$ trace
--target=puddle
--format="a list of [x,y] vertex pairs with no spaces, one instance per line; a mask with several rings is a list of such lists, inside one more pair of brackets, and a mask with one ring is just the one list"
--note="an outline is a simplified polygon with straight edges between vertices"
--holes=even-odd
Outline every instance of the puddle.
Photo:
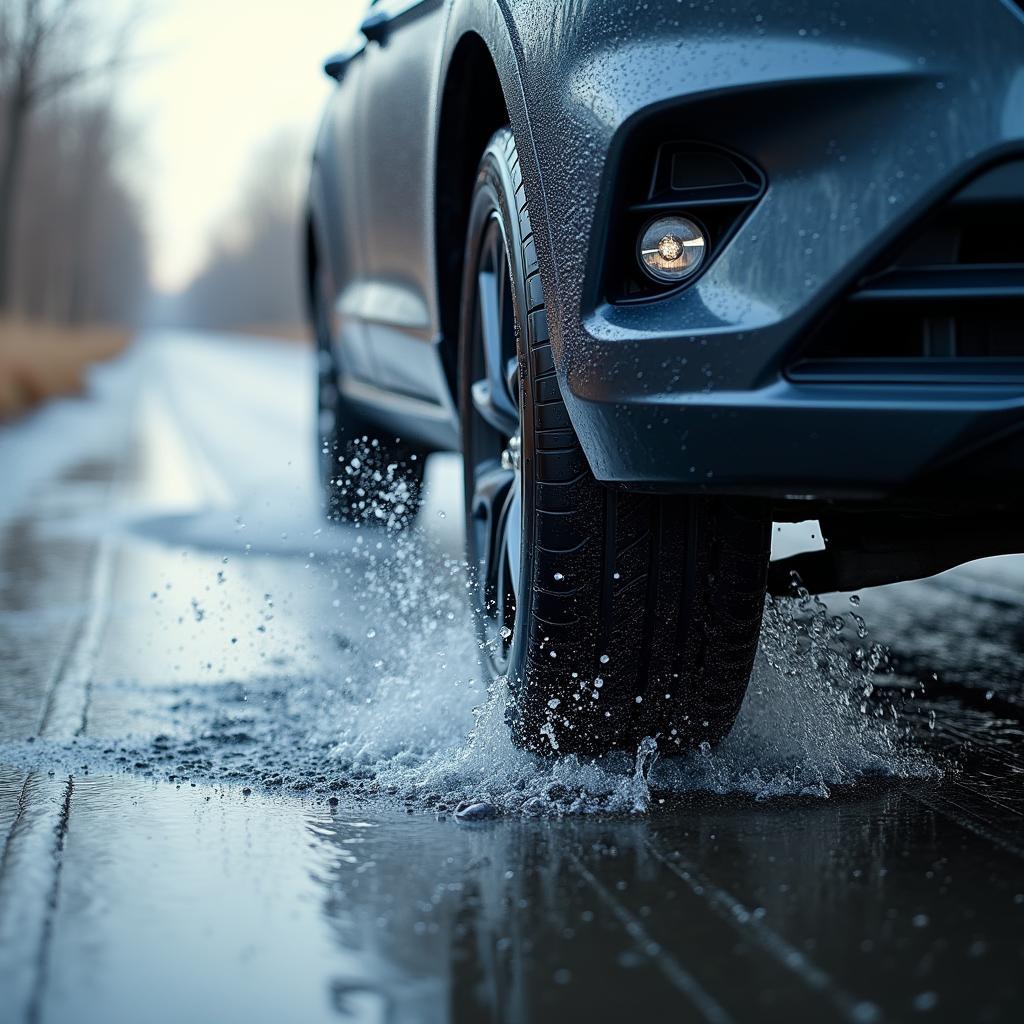
[[[358,795],[448,814],[464,803],[483,805],[481,815],[641,814],[656,803],[684,793],[740,794],[760,800],[784,797],[827,798],[836,789],[867,779],[910,779],[937,775],[936,763],[914,741],[910,728],[876,685],[888,672],[884,652],[871,644],[855,607],[836,614],[814,598],[769,601],[754,676],[734,732],[716,749],[672,757],[664,742],[646,741],[638,752],[620,752],[592,762],[574,757],[544,758],[513,748],[504,721],[504,691],[481,678],[469,616],[464,568],[420,528],[395,538],[366,531],[336,531],[333,551],[301,565],[306,608],[294,610],[313,620],[318,652],[313,672],[287,665],[233,679],[230,655],[197,682],[155,685],[134,680],[92,680],[92,698],[118,707],[117,735],[104,735],[103,721],[90,716],[88,735],[68,744],[20,743],[0,748],[0,760],[28,767],[96,773],[126,771],[182,784],[222,783],[320,800]],[[178,630],[217,632],[238,629],[230,613],[251,597],[239,575],[214,589],[225,595],[223,613],[185,614]]]

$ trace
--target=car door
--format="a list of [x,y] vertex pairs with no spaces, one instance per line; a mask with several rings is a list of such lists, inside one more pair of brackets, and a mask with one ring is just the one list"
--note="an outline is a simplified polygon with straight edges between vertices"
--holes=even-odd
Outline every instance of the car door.
[[322,214],[318,219],[322,236],[319,243],[327,246],[332,334],[337,362],[346,377],[372,382],[376,378],[359,305],[365,273],[363,254],[364,223],[363,176],[360,133],[362,129],[361,108],[365,70],[364,66],[365,37],[358,32],[343,49],[327,59],[324,70],[338,81],[327,103],[315,152],[313,188],[317,193],[313,200],[322,204]]
[[362,57],[361,132],[364,190],[363,292],[359,306],[364,322],[367,342],[381,385],[403,394],[440,402],[446,386],[435,346],[439,335],[434,283],[432,228],[433,122],[435,80],[443,34],[444,0],[376,0],[364,25],[368,40]]

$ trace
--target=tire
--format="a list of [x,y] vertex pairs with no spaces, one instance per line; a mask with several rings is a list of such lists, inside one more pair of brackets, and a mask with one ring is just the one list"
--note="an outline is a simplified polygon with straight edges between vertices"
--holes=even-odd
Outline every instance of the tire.
[[322,514],[331,521],[372,524],[398,529],[408,526],[414,519],[420,503],[427,451],[389,435],[365,420],[347,405],[338,387],[339,371],[332,344],[327,296],[329,291],[321,264],[313,275],[312,297],[318,366],[317,419],[318,465]]
[[719,742],[732,727],[744,697],[757,648],[765,596],[771,525],[767,504],[714,497],[658,496],[614,490],[598,483],[589,468],[562,397],[553,360],[537,256],[514,137],[506,128],[492,137],[478,170],[467,235],[460,332],[460,403],[463,443],[468,562],[475,575],[474,606],[486,671],[509,680],[509,720],[516,743],[539,753],[600,754],[615,748],[633,749],[645,736],[653,736],[664,754]]

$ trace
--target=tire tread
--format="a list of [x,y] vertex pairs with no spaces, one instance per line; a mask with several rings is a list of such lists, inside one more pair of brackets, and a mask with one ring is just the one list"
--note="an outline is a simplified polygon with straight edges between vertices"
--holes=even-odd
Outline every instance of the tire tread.
[[[771,524],[764,504],[714,497],[657,496],[607,489],[593,478],[562,398],[521,166],[511,131],[497,133],[487,152],[506,164],[499,177],[510,181],[517,216],[524,300],[520,360],[524,423],[524,474],[530,474],[534,510],[524,539],[532,551],[526,607],[527,629],[522,664],[514,667],[512,724],[520,744],[550,754],[549,736],[552,727],[561,752],[600,753],[612,747],[633,747],[645,734],[660,737],[665,747],[689,748],[703,741],[717,742],[728,732],[740,707],[756,651],[763,610]],[[572,709],[572,717],[548,706],[555,698],[559,709]],[[565,585],[555,586],[556,571]]]

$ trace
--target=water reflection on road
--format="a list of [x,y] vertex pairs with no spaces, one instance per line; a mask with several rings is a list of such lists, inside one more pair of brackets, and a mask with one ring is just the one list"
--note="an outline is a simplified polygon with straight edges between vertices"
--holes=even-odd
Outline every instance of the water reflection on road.
[[[431,467],[432,490],[417,543],[324,529],[315,517],[307,436],[309,355],[286,348],[178,336],[151,340],[99,397],[106,425],[44,472],[12,477],[35,481],[0,523],[0,991],[0,1021],[369,1020],[621,1021],[637,1014],[716,1020],[1013,1019],[1020,1000],[1024,890],[1020,560],[997,560],[930,582],[863,595],[869,639],[848,628],[809,648],[814,607],[777,619],[737,736],[709,761],[663,762],[638,780],[630,757],[597,766],[547,762],[512,751],[477,670],[461,593],[457,479],[443,459]],[[850,648],[876,640],[891,644],[895,673],[851,672]],[[2,459],[52,458],[43,419],[16,437]],[[468,794],[493,799],[503,816],[469,825],[453,819],[454,802]]]

